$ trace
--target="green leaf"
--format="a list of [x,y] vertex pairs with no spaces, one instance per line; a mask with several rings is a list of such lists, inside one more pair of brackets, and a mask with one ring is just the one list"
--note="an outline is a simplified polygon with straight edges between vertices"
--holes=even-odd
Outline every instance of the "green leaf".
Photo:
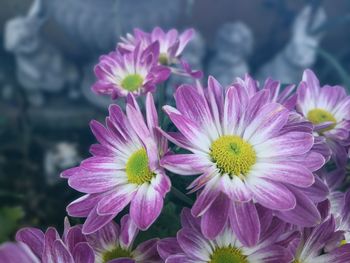
[[0,242],[3,242],[11,238],[11,235],[19,228],[20,222],[23,218],[25,214],[23,208],[21,207],[4,207],[0,208]]

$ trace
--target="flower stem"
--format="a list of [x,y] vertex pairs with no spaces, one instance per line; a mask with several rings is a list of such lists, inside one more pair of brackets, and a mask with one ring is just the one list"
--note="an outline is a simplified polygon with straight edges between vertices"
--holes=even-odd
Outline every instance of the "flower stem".
[[177,198],[188,205],[191,206],[193,205],[193,200],[187,196],[179,190],[173,186],[171,188],[171,193]]

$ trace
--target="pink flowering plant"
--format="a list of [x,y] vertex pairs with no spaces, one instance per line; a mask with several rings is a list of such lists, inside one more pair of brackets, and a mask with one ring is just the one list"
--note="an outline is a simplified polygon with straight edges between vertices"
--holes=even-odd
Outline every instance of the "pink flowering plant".
[[[61,175],[70,187],[81,193],[80,197],[67,205],[67,213],[72,219],[81,218],[82,223],[71,226],[67,218],[63,234],[59,235],[54,227],[44,231],[31,227],[18,230],[15,241],[0,245],[0,262],[90,263],[154,263],[158,262],[175,263],[289,263],[350,262],[350,194],[344,187],[350,140],[350,98],[342,86],[322,86],[313,71],[306,69],[300,82],[285,87],[278,81],[269,79],[260,84],[247,74],[244,78],[233,78],[230,86],[224,87],[212,76],[203,81],[201,72],[192,69],[181,55],[195,33],[192,28],[181,33],[174,29],[165,32],[158,27],[148,33],[138,29],[122,38],[115,50],[101,57],[94,70],[97,80],[91,89],[98,95],[107,95],[118,101],[110,106],[104,124],[94,120],[89,124],[97,142],[90,147],[91,157],[83,160],[79,166],[62,171]],[[175,75],[190,79],[174,91],[175,104],[171,105],[164,96],[165,83]]]

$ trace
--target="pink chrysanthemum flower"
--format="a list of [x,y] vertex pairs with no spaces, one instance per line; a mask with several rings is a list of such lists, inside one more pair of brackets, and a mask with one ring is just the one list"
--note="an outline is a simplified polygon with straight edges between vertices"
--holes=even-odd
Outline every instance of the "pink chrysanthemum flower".
[[319,136],[324,136],[332,152],[333,157],[339,166],[343,166],[347,159],[347,153],[345,145],[349,144],[350,136],[350,96],[347,96],[345,89],[340,86],[331,86],[327,85],[320,87],[319,81],[315,75],[311,70],[305,70],[303,76],[302,82],[298,88],[298,99],[297,110],[313,123]]
[[169,65],[174,64],[179,62],[178,59],[184,49],[188,43],[192,38],[194,33],[194,29],[188,29],[183,32],[180,35],[176,29],[172,29],[165,33],[161,28],[157,27],[152,30],[152,33],[146,33],[141,30],[137,29],[134,30],[134,35],[128,34],[126,38],[122,38],[122,42],[118,44],[118,48],[123,52],[132,52],[139,43],[143,48],[145,48],[152,43],[158,42],[160,46],[159,63],[163,65]]
[[146,100],[146,124],[139,107],[133,96],[129,95],[126,109],[127,117],[118,105],[112,105],[109,109],[109,115],[106,119],[106,127],[95,121],[91,121],[91,128],[96,138],[100,144],[92,145],[91,149],[92,157],[83,161],[80,166],[63,172],[62,176],[68,178],[68,182],[71,187],[86,194],[86,195],[71,203],[67,208],[69,215],[79,217],[88,217],[83,226],[83,232],[87,234],[97,231],[109,222],[130,203],[130,215],[138,227],[143,230],[147,229],[158,217],[163,207],[163,199],[170,188],[170,181],[162,167],[159,166],[159,161],[166,152],[168,147],[165,139],[156,128],[158,124],[158,118],[152,95],[148,92]]
[[99,63],[94,67],[95,74],[98,79],[96,83],[93,85],[92,90],[98,94],[104,94],[111,95],[113,99],[120,97],[124,97],[131,93],[136,96],[143,94],[149,91],[155,91],[156,85],[166,80],[170,74],[170,70],[162,65],[158,65],[159,49],[159,43],[155,42],[149,45],[144,51],[138,44],[133,51],[128,53],[122,53],[118,51],[114,51],[106,55],[101,56]]
[[[290,120],[291,112],[279,103],[270,102],[270,95],[267,89],[262,90],[249,97],[245,89],[235,86],[229,87],[224,97],[223,89],[215,79],[209,77],[207,95],[204,90],[185,85],[179,87],[175,95],[177,109],[166,105],[164,109],[180,132],[165,134],[170,140],[179,146],[188,150],[193,153],[168,155],[162,159],[161,163],[166,169],[181,175],[201,175],[189,186],[194,191],[201,190],[192,209],[193,216],[202,216],[202,233],[209,238],[215,237],[223,228],[228,217],[235,232],[243,243],[253,245],[258,241],[260,228],[257,213],[253,202],[258,203],[270,209],[282,212],[292,211],[299,204],[307,203],[308,209],[315,205],[303,194],[298,189],[305,189],[314,184],[315,180],[312,172],[322,167],[325,161],[321,154],[311,151],[314,141],[312,130],[300,123],[294,123]],[[314,208],[316,215],[311,221],[316,225],[319,216],[316,208]],[[241,236],[242,228],[249,226],[251,231]]]
[[0,262],[15,263],[37,263],[41,262],[60,263],[95,263],[95,258],[92,247],[88,243],[86,238],[82,233],[81,226],[75,226],[71,227],[67,219],[65,221],[63,237],[61,238],[55,228],[48,228],[44,234],[40,229],[32,228],[24,228],[18,231],[16,235],[16,241],[19,243],[6,243],[0,246]]
[[161,240],[158,244],[158,249],[160,256],[164,259],[166,263],[222,263],[226,262],[245,263],[254,263],[259,262],[263,263],[274,262],[287,263],[292,261],[292,255],[283,244],[290,237],[284,235],[286,227],[282,221],[273,218],[269,216],[262,217],[264,228],[259,243],[255,246],[245,247],[234,234],[228,226],[224,228],[220,234],[213,240],[209,240],[201,233],[199,220],[193,217],[188,209],[184,209],[182,213],[181,218],[183,228],[178,233],[176,238],[168,238]]
[[151,263],[161,263],[162,261],[157,251],[157,245],[158,239],[150,239],[140,244],[134,248],[133,245],[135,239],[138,233],[138,228],[131,219],[129,215],[125,215],[121,220],[120,226],[114,222],[110,222],[101,229],[94,233],[86,236],[88,241],[95,253],[95,263],[142,263],[146,262]]

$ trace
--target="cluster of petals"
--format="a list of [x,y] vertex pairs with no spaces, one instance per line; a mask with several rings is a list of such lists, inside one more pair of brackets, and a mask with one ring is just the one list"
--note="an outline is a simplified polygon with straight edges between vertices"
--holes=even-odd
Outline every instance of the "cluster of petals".
[[42,262],[47,263],[56,263],[60,262],[71,263],[94,263],[94,252],[92,248],[89,244],[86,238],[82,233],[79,225],[71,227],[67,219],[66,218],[64,226],[64,232],[61,238],[56,229],[51,227],[49,227],[44,234],[40,229],[30,227],[21,229],[17,232],[16,237],[17,243],[6,243],[0,246],[0,262],[6,262],[13,263],[17,262],[26,263],[38,263]]
[[[191,77],[198,78],[202,76],[201,72],[197,71],[192,71],[189,65],[184,61],[180,59],[180,55],[194,34],[194,29],[189,29],[180,34],[174,28],[165,33],[161,28],[157,27],[150,34],[137,29],[134,30],[134,35],[128,34],[118,45],[116,50],[100,57],[99,61],[94,70],[97,80],[91,89],[98,94],[102,94],[111,95],[112,99],[120,97],[125,97],[130,93],[136,96],[142,95],[155,90],[157,85],[167,80],[172,72],[185,75]],[[169,67],[174,64],[181,64],[182,70]]]
[[[192,209],[192,215],[201,217],[203,234],[208,238],[214,238],[220,233],[229,219],[235,233],[243,244],[252,245],[258,243],[260,232],[259,219],[255,205],[259,204],[274,211],[275,215],[287,222],[304,226],[315,226],[321,219],[315,203],[325,200],[328,192],[322,181],[314,176],[313,172],[321,168],[325,162],[324,156],[313,149],[315,139],[311,123],[307,121],[272,98],[270,88],[258,90],[248,89],[238,81],[225,90],[213,77],[209,77],[207,89],[186,85],[179,87],[175,93],[176,107],[165,106],[164,110],[180,132],[174,133],[162,133],[173,143],[191,152],[187,154],[174,154],[165,156],[161,161],[162,166],[171,171],[180,175],[199,175],[188,188],[199,193]],[[237,161],[243,168],[239,171],[224,160]],[[230,152],[233,145],[238,153],[237,158]],[[217,148],[218,142],[222,148]]]
[[165,33],[160,27],[155,27],[150,34],[139,29],[134,29],[134,34],[127,34],[125,38],[123,37],[121,42],[118,45],[118,49],[122,52],[126,53],[131,52],[135,49],[138,44],[145,48],[152,43],[158,42],[160,46],[160,62],[167,65],[171,64],[178,63],[178,59],[181,54],[195,33],[193,29],[188,29],[180,34],[176,29],[172,29]]
[[297,107],[296,105],[297,111],[311,121],[314,125],[314,129],[317,136],[323,138],[326,142],[332,154],[332,158],[340,168],[346,164],[348,157],[348,150],[350,142],[350,96],[346,95],[346,90],[342,87],[337,85],[335,86],[325,85],[321,88],[319,81],[314,73],[310,70],[305,70],[301,83],[300,82],[297,92],[298,98]]
[[[330,212],[329,200],[327,200],[319,204],[319,209],[322,216],[322,222],[313,228],[301,228],[297,231],[298,235],[288,244],[289,251],[293,254],[294,260],[293,262],[318,263],[325,263],[329,262],[338,263],[350,262],[350,245],[347,241],[345,236],[347,231],[342,230],[338,228],[336,220]],[[347,210],[347,221],[349,218],[349,213]]]
[[133,248],[134,240],[138,233],[138,229],[127,214],[121,220],[121,225],[111,222],[95,233],[88,235],[83,235],[81,225],[71,226],[66,218],[64,232],[61,238],[55,228],[48,228],[44,234],[40,229],[32,228],[24,228],[18,231],[16,235],[16,243],[6,243],[0,246],[0,262],[4,262],[13,263],[17,262],[26,263],[34,263],[38,262],[49,263],[139,263],[147,262],[152,263],[160,263],[162,262],[157,251],[157,239],[152,239],[140,244],[135,248]]
[[117,50],[101,56],[94,70],[97,80],[91,89],[98,94],[102,94],[111,95],[113,99],[120,97],[125,97],[130,93],[136,96],[154,91],[156,89],[156,85],[165,81],[170,76],[170,71],[166,66],[158,65],[159,49],[159,42],[155,42],[143,50],[139,44],[132,52],[124,54]]
[[289,226],[285,223],[278,219],[273,217],[271,213],[265,209],[259,209],[259,215],[262,219],[262,228],[261,236],[257,244],[251,246],[247,246],[241,243],[235,234],[231,230],[229,226],[226,226],[215,239],[207,239],[201,231],[200,220],[192,216],[190,210],[185,208],[182,212],[181,217],[182,228],[177,234],[177,238],[167,238],[158,242],[158,251],[160,255],[166,263],[189,263],[228,262],[253,263],[256,262],[290,262],[294,259],[288,248],[288,242],[294,240],[296,236],[294,232],[285,233]]

